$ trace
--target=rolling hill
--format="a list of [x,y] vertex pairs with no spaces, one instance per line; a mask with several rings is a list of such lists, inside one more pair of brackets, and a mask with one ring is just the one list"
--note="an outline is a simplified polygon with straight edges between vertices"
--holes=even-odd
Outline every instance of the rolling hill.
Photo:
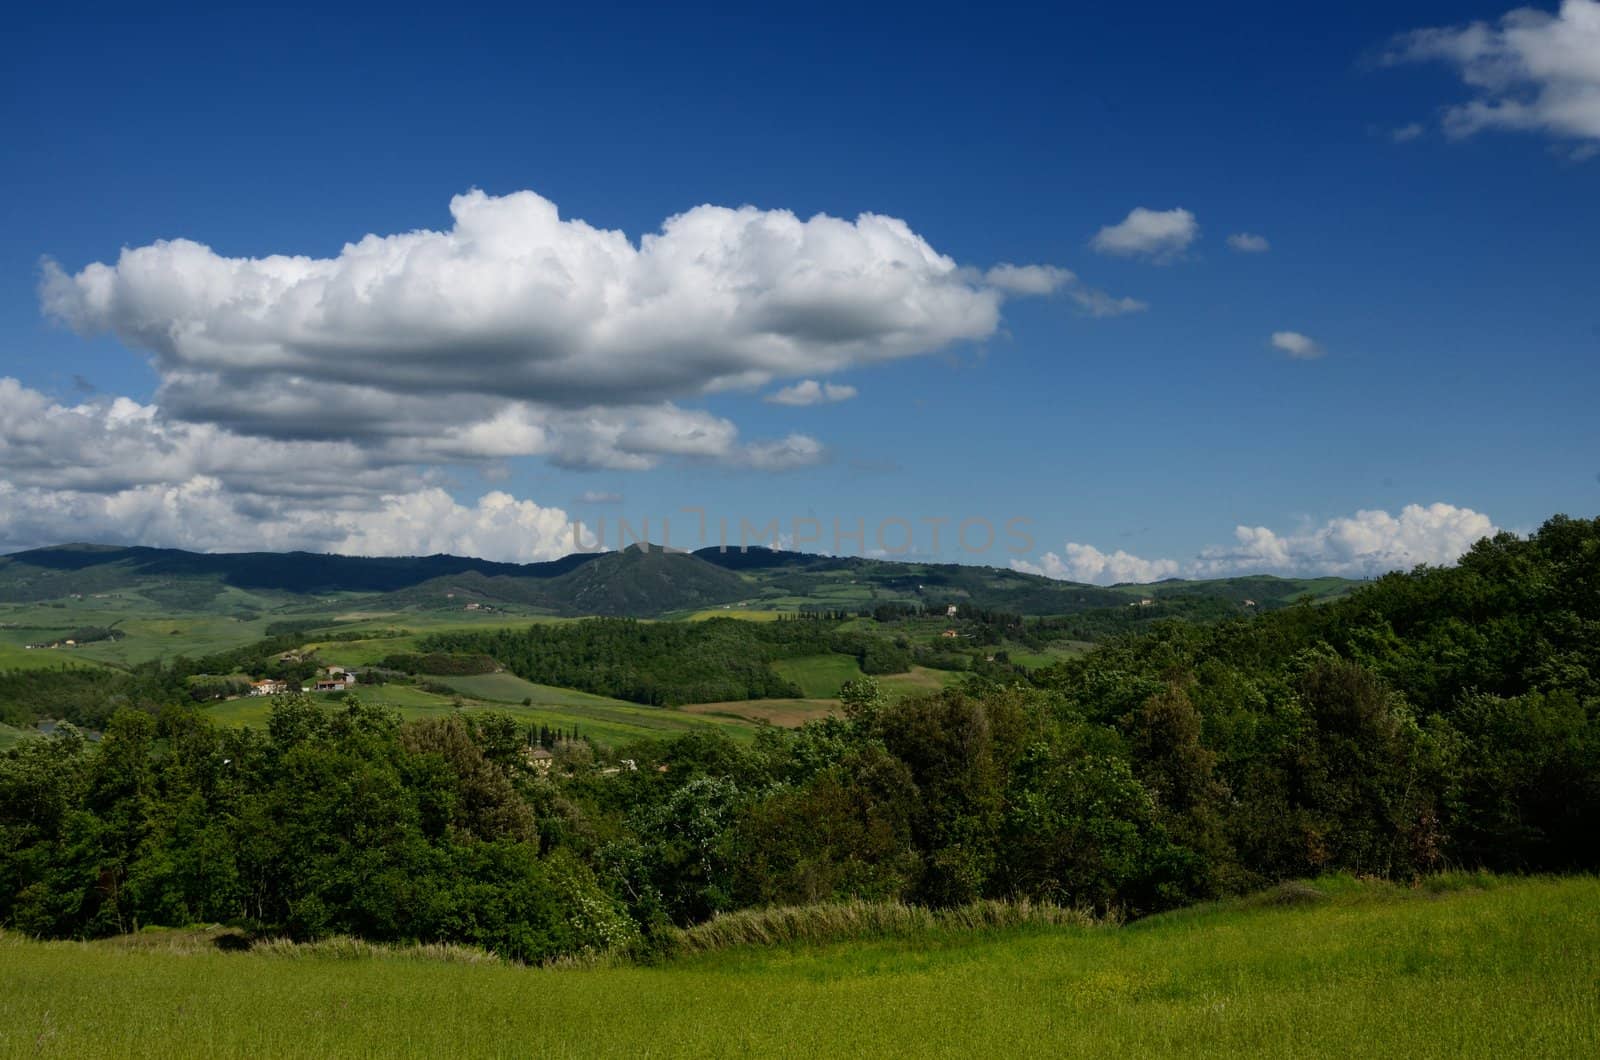
[[1143,597],[1203,596],[1242,606],[1246,599],[1266,610],[1304,596],[1336,596],[1357,583],[1337,579],[1296,580],[1262,576],[1202,582],[1169,581],[1150,586],[1096,586],[1056,580],[1002,568],[817,555],[764,549],[670,553],[653,546],[599,554],[579,553],[548,562],[516,564],[445,555],[373,558],[305,553],[196,553],[173,549],[71,544],[0,556],[0,604],[26,604],[78,598],[122,600],[129,609],[174,613],[296,612],[330,606],[377,611],[491,609],[559,616],[675,617],[710,608],[741,608],[758,611],[832,610],[858,612],[889,603],[941,609],[948,605],[1027,615],[1065,615],[1125,606]]

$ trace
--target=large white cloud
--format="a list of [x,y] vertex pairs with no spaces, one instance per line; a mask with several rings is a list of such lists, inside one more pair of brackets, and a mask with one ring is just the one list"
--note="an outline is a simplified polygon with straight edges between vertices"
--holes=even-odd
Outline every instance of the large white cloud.
[[870,213],[848,220],[750,208],[694,207],[638,239],[559,216],[556,205],[529,191],[498,197],[475,191],[453,198],[449,229],[366,236],[331,257],[232,258],[187,238],[124,249],[117,260],[68,272],[47,261],[39,295],[45,312],[85,333],[107,332],[148,353],[161,381],[151,404],[94,394],[73,405],[0,379],[0,543],[10,547],[83,537],[209,547],[432,548],[429,527],[462,550],[528,555],[500,535],[505,527],[540,543],[545,510],[498,493],[463,507],[438,490],[452,464],[478,467],[489,478],[505,478],[512,458],[537,457],[562,467],[646,471],[670,460],[774,472],[825,461],[829,450],[807,434],[746,439],[733,421],[691,405],[705,395],[801,380],[774,393],[781,401],[840,400],[855,393],[847,383],[814,381],[855,366],[924,354],[996,335],[1007,298],[1063,293],[1097,316],[1143,307],[1082,286],[1073,273],[1050,265],[964,266],[937,252],[902,220]]
[[[826,448],[807,436],[744,443],[732,421],[701,411],[668,404],[554,410],[511,401],[491,410],[450,400],[407,395],[379,395],[373,403],[339,386],[261,394],[263,404],[284,400],[282,427],[290,414],[306,417],[302,426],[279,437],[255,437],[248,418],[235,429],[171,418],[163,407],[101,396],[66,406],[9,378],[0,378],[0,475],[21,483],[54,484],[101,490],[142,483],[180,482],[195,474],[217,476],[231,486],[297,494],[408,489],[428,477],[424,467],[538,455],[566,467],[647,470],[668,459],[695,460],[775,470],[824,460]],[[781,444],[795,455],[789,464],[771,461],[770,453]],[[361,424],[357,439],[339,437],[337,425]]]
[[1012,568],[1060,579],[1106,584],[1154,581],[1176,576],[1203,578],[1250,574],[1371,576],[1424,564],[1441,565],[1453,563],[1477,541],[1499,531],[1489,517],[1472,509],[1438,503],[1407,506],[1395,515],[1379,510],[1364,510],[1295,532],[1279,533],[1264,527],[1237,526],[1232,544],[1208,547],[1190,561],[1142,558],[1119,550],[1108,555],[1089,545],[1068,542],[1061,553],[1047,552],[1038,563],[1013,559]]
[[156,407],[122,397],[93,399],[67,406],[10,378],[0,377],[0,479],[16,485],[110,493],[137,486],[183,483],[196,477],[215,478],[231,489],[313,498],[354,493],[374,494],[418,487],[427,479],[402,453],[343,442],[249,438],[209,424],[174,423],[162,419]]
[[1494,23],[1481,22],[1413,31],[1396,39],[1386,56],[1388,62],[1441,61],[1453,66],[1474,97],[1445,109],[1444,128],[1448,135],[1465,137],[1490,128],[1535,131],[1581,142],[1573,154],[1587,158],[1600,144],[1600,0],[1563,0],[1556,15],[1527,7],[1512,10]]
[[1199,226],[1194,214],[1182,208],[1160,211],[1137,206],[1119,224],[1103,226],[1091,240],[1091,247],[1101,253],[1122,256],[1145,256],[1160,262],[1167,262],[1183,252],[1199,234]]
[[[169,422],[154,408],[118,396],[64,405],[11,379],[0,378],[0,548],[15,549],[78,540],[179,546],[204,550],[291,549],[369,553],[459,552],[499,559],[542,559],[572,552],[572,526],[564,512],[493,491],[468,506],[457,503],[438,483],[439,471],[414,463],[409,443],[361,446],[343,441],[262,439],[243,436],[214,425]],[[675,422],[667,415],[661,424],[638,423],[630,429],[663,435],[637,442],[657,452],[691,443],[673,436]],[[767,449],[740,459],[771,459]]]
[[450,229],[364,237],[330,258],[282,255],[232,259],[187,238],[124,249],[115,263],[93,263],[72,274],[47,261],[40,291],[44,311],[86,333],[106,331],[149,353],[162,381],[155,400],[164,419],[214,425],[240,435],[294,441],[351,442],[397,461],[468,461],[539,455],[564,466],[643,470],[672,458],[773,470],[822,459],[826,448],[806,436],[743,442],[733,422],[680,404],[717,391],[757,389],[774,380],[828,375],[854,366],[923,354],[996,335],[1006,298],[1063,292],[1094,316],[1143,309],[1143,303],[1083,287],[1070,271],[1046,265],[959,266],[896,218],[865,213],[853,221],[752,208],[694,207],[634,242],[623,233],[560,217],[555,204],[528,190],[498,197],[475,191],[452,198]]
[[239,379],[301,378],[399,393],[474,394],[562,407],[646,403],[918,354],[995,334],[1006,294],[1048,293],[1071,274],[1041,266],[1004,266],[987,279],[940,254],[899,219],[867,213],[850,222],[821,214],[804,221],[788,211],[700,206],[675,216],[636,244],[622,233],[559,217],[556,205],[529,190],[498,197],[475,191],[451,199],[452,228],[364,238],[331,257],[228,258],[197,242],[179,239],[124,250],[115,264],[94,263],[71,275],[47,263],[41,298],[47,312],[86,332],[108,331],[155,354],[162,373]]
[[430,554],[441,552],[498,560],[527,562],[555,558],[575,552],[580,529],[560,508],[544,507],[497,490],[484,494],[472,505],[461,505],[441,488],[385,497],[377,511],[335,520],[335,525],[345,534],[332,551],[361,555]]

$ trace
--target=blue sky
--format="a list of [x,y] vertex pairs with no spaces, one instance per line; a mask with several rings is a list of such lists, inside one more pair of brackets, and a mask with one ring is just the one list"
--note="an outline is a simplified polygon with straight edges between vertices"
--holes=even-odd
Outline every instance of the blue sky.
[[[1260,569],[1357,573],[1451,557],[1488,526],[1527,530],[1557,511],[1590,516],[1600,507],[1600,196],[1600,24],[1600,3],[1574,0],[1504,22],[1510,4],[1384,4],[1315,11],[1271,4],[1073,10],[808,7],[777,15],[737,9],[502,11],[456,6],[447,17],[274,12],[26,16],[7,39],[0,267],[0,403],[0,548],[87,537],[204,548],[309,547],[346,551],[472,551],[513,559],[563,553],[570,521],[659,520],[691,505],[725,518],[863,520],[909,519],[925,552],[932,518],[1029,519],[1029,554],[945,555],[1093,580]],[[331,260],[363,236],[451,230],[450,200],[473,188],[495,200],[530,190],[571,218],[639,240],[701,204],[854,220],[863,213],[893,217],[967,279],[929,278],[939,297],[998,300],[998,321],[897,331],[902,303],[808,301],[780,326],[793,365],[751,340],[717,361],[764,366],[733,384],[700,368],[694,326],[660,352],[638,335],[605,354],[605,314],[549,335],[543,317],[453,291],[444,312],[468,328],[433,337],[395,319],[302,343],[301,321],[282,302],[256,306],[274,333],[218,348],[227,261],[279,254]],[[211,248],[209,288],[141,286],[92,305],[84,268],[174,238]],[[1187,211],[1186,234],[1111,254],[1094,237],[1135,211]],[[559,356],[572,364],[496,397],[496,358]],[[1045,296],[1013,296],[983,274],[1003,263],[1058,268]],[[806,379],[856,390],[848,400],[791,406],[764,400]],[[385,345],[417,337],[404,356],[417,377],[398,398],[384,383]],[[812,342],[855,312],[863,338],[847,354]],[[296,382],[258,360],[265,343],[294,346]],[[70,306],[40,298],[43,258],[58,262]],[[1092,291],[1144,307],[1104,317],[1086,311]],[[642,390],[630,367],[671,363],[670,380]],[[1292,331],[1321,355],[1292,357],[1271,336]],[[441,433],[482,421],[471,439],[437,445]],[[1238,232],[1263,237],[1267,251],[1232,250]],[[148,270],[183,267],[155,253]]]

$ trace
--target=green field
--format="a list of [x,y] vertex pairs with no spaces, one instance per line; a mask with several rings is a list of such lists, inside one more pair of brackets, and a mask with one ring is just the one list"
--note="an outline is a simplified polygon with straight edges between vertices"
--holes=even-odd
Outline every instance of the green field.
[[0,722],[0,751],[5,750],[31,734],[27,731]]
[[[790,728],[836,713],[841,707],[836,694],[844,681],[865,676],[852,655],[827,654],[776,661],[772,666],[780,675],[799,684],[805,693],[803,698],[755,699],[687,705],[684,710],[695,715],[753,724],[770,724]],[[874,678],[890,702],[911,696],[928,694],[958,683],[964,674],[914,666],[907,673],[883,675]]]
[[[776,661],[771,666],[781,676],[799,685],[806,699],[835,699],[843,682],[865,677],[854,656],[830,653]],[[913,665],[906,673],[879,675],[875,679],[891,699],[932,692],[959,682],[963,676],[960,672],[939,670]]]
[[112,619],[126,635],[120,639],[97,642],[75,649],[75,653],[84,658],[119,666],[125,666],[157,659],[169,659],[180,655],[192,658],[235,648],[262,638],[271,619],[261,618],[245,621],[232,617],[212,615],[192,615],[176,617],[121,617]]
[[82,654],[76,649],[26,649],[19,643],[0,640],[0,670],[17,670],[52,669],[60,667],[81,667],[98,665],[95,661]]
[[788,612],[773,610],[754,610],[723,607],[667,615],[662,617],[669,619],[681,619],[691,621],[702,621],[714,618],[732,618],[750,621],[765,622],[776,621]]
[[1007,652],[1011,662],[1030,669],[1037,669],[1050,666],[1064,659],[1077,657],[1087,653],[1096,646],[1092,643],[1080,641],[1068,641],[1058,644],[1054,644],[1037,651],[1031,651],[1022,647],[1008,647]]
[[[619,745],[641,739],[665,737],[693,729],[716,728],[739,740],[752,739],[756,726],[751,720],[732,716],[701,716],[671,709],[636,705],[572,690],[532,684],[510,675],[493,674],[470,677],[435,677],[427,679],[462,690],[463,711],[491,710],[511,716],[522,726],[545,725],[563,730],[575,729],[602,744]],[[405,721],[440,717],[456,712],[455,697],[435,694],[409,685],[358,686],[356,693],[362,702],[393,707]],[[265,727],[273,700],[266,697],[242,697],[213,704],[205,711],[218,724]],[[522,698],[533,698],[534,706],[522,706]],[[338,700],[327,696],[328,705],[336,707]]]
[[[563,729],[575,727],[603,742],[617,743],[640,738],[664,736],[707,725],[718,727],[741,739],[753,737],[754,729],[746,719],[703,717],[668,708],[641,705],[581,691],[530,682],[507,672],[461,676],[430,676],[425,679],[450,687],[479,704],[489,705],[529,724],[546,724]],[[532,700],[531,705],[523,706],[523,700]]]
[[341,634],[358,633],[368,630],[384,633],[400,631],[402,636],[377,636],[370,639],[346,640],[310,640],[305,647],[316,651],[319,657],[329,663],[348,666],[371,666],[392,654],[418,651],[422,638],[432,634],[470,629],[525,628],[533,624],[568,621],[564,619],[545,616],[494,614],[470,617],[458,611],[444,615],[414,612],[392,612],[388,613],[355,613],[339,616],[341,620],[354,623],[349,627],[338,627]]
[[[328,662],[346,665],[371,665],[391,653],[415,650],[418,640],[427,634],[466,628],[499,628],[560,619],[495,612],[339,611],[341,600],[328,600],[315,610],[253,612],[247,605],[268,602],[229,588],[217,599],[239,605],[238,612],[172,612],[132,595],[111,600],[84,599],[21,605],[0,604],[0,669],[103,663],[119,667],[182,655],[192,658],[236,648],[264,639],[269,625],[303,620],[308,631],[333,626],[344,632],[405,630],[409,636],[351,641],[311,641]],[[97,642],[72,649],[24,650],[24,643],[59,639],[84,626],[114,627],[126,634],[120,639]]]
[[796,727],[810,721],[817,720],[839,711],[839,700],[831,698],[795,699],[761,699],[695,704],[684,706],[683,710],[693,715],[726,719],[753,724],[767,724],[783,727]]
[[830,653],[775,661],[771,666],[780,676],[799,685],[806,698],[836,698],[843,683],[864,676],[854,656]]
[[509,672],[473,675],[425,675],[426,680],[450,687],[470,698],[486,701],[520,705],[525,699],[531,699],[533,705],[590,708],[638,706],[624,701],[571,689],[562,688],[530,682]]
[[1117,927],[1033,928],[981,933],[935,932],[901,939],[724,950],[648,968],[541,970],[489,963],[448,963],[401,955],[340,957],[184,950],[155,943],[41,943],[0,935],[0,1055],[69,1057],[420,1056],[1158,1056],[1587,1057],[1600,1052],[1600,999],[1594,961],[1600,950],[1600,881],[1588,878],[1481,881],[1450,877],[1415,890],[1340,879]]
[[878,676],[876,679],[890,700],[896,700],[915,695],[925,695],[960,683],[967,676],[959,671],[940,670],[919,666],[912,666],[907,673]]

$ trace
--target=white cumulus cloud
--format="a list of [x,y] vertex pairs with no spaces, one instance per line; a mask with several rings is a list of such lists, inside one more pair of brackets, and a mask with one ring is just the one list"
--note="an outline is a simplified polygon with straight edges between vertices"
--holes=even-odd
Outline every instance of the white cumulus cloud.
[[1052,266],[1002,264],[991,268],[984,274],[984,283],[999,290],[1026,295],[1047,295],[1076,282],[1076,275],[1069,270]]
[[780,440],[753,443],[745,447],[740,456],[741,461],[746,465],[757,470],[776,471],[808,466],[820,463],[827,459],[827,450],[819,441],[802,434],[792,434]]
[[1107,554],[1090,545],[1069,542],[1064,545],[1063,555],[1052,552],[1044,553],[1037,564],[1022,560],[1012,560],[1012,569],[1062,580],[1100,584],[1113,584],[1131,582],[1151,582],[1177,576],[1181,568],[1176,561],[1163,559],[1147,560],[1122,550]]
[[339,517],[334,524],[345,534],[332,551],[358,555],[390,555],[448,553],[497,560],[527,562],[560,557],[575,551],[577,527],[560,508],[545,507],[500,491],[487,492],[471,505],[458,504],[445,490],[438,488],[385,497],[377,511]]
[[1084,289],[1070,271],[1049,265],[1002,264],[985,271],[955,263],[897,218],[868,213],[851,220],[745,207],[698,206],[666,219],[659,230],[636,238],[561,216],[555,204],[529,190],[498,197],[476,190],[451,199],[449,228],[362,237],[331,257],[286,254],[237,259],[188,238],[157,241],[71,272],[47,261],[39,294],[44,311],[85,333],[109,332],[150,354],[161,379],[155,402],[164,418],[273,440],[348,442],[401,461],[493,461],[536,455],[570,468],[642,469],[682,458],[753,468],[789,467],[824,449],[815,439],[741,439],[735,423],[682,405],[708,394],[833,373],[851,366],[921,355],[996,335],[1006,299],[1065,291],[1098,316],[1130,311],[1138,304]]
[[1304,574],[1325,573],[1352,576],[1374,575],[1424,564],[1452,564],[1478,540],[1498,532],[1490,517],[1470,509],[1436,502],[1429,505],[1408,504],[1396,515],[1380,510],[1360,510],[1352,516],[1332,519],[1320,526],[1296,533],[1278,534],[1265,527],[1236,527],[1234,544],[1204,549],[1190,569],[1200,576],[1234,573],[1253,568]]
[[1287,354],[1290,358],[1304,360],[1315,359],[1324,355],[1325,351],[1321,345],[1310,337],[1296,331],[1277,331],[1270,336],[1270,343],[1272,347]]
[[1579,158],[1589,154],[1587,148],[1600,139],[1600,0],[1563,0],[1557,14],[1526,7],[1514,9],[1492,23],[1479,21],[1461,25],[1420,29],[1397,37],[1384,57],[1390,63],[1436,61],[1451,65],[1472,94],[1471,98],[1446,108],[1443,123],[1446,134],[1460,138],[1491,129],[1535,131],[1562,139],[1582,141],[1573,151]]
[[[543,559],[570,553],[571,525],[564,512],[494,491],[464,506],[439,487],[437,470],[415,462],[419,454],[409,441],[361,446],[345,441],[251,438],[214,425],[168,421],[157,408],[122,397],[92,397],[76,405],[62,404],[9,378],[0,378],[0,549],[26,548],[72,540],[176,546],[204,550],[274,549],[409,554],[451,551],[497,559]],[[649,444],[658,452],[671,443],[660,438]],[[737,449],[733,458],[742,461],[753,457]]]
[[1374,576],[1423,564],[1446,565],[1453,563],[1476,542],[1499,531],[1489,517],[1471,509],[1443,503],[1406,505],[1397,515],[1380,510],[1363,510],[1294,532],[1282,533],[1260,526],[1237,526],[1232,544],[1205,547],[1190,561],[1142,558],[1119,550],[1109,555],[1089,545],[1067,542],[1061,553],[1047,552],[1038,563],[1013,559],[1011,568],[1059,579],[1106,584],[1155,581],[1170,577],[1207,578],[1262,573],[1296,576],[1336,575],[1350,577]]
[[1144,311],[1148,308],[1148,304],[1141,300],[1126,296],[1116,297],[1099,290],[1079,288],[1069,291],[1068,296],[1089,316],[1100,318],[1117,316]]
[[82,540],[104,543],[149,544],[203,551],[300,550],[362,555],[415,555],[445,552],[495,560],[527,562],[556,558],[574,552],[574,535],[583,532],[560,508],[548,508],[494,490],[471,504],[459,503],[440,487],[334,504],[238,492],[211,477],[197,476],[182,482],[132,487],[109,493],[19,486],[0,478],[0,548],[11,550]]
[[240,381],[303,379],[398,394],[475,395],[569,408],[654,402],[917,354],[995,334],[1006,295],[1050,291],[1072,274],[1045,266],[1001,266],[990,281],[937,252],[902,220],[869,213],[851,221],[820,215],[804,220],[787,211],[700,206],[666,220],[660,231],[638,239],[559,216],[556,205],[529,190],[498,197],[475,190],[451,200],[452,228],[362,238],[331,258],[283,255],[232,259],[183,238],[124,250],[114,264],[91,263],[74,275],[47,263],[41,298],[47,312],[86,332],[107,331],[153,353],[163,375]]
[[1244,232],[1230,234],[1227,238],[1227,244],[1232,250],[1242,253],[1264,253],[1270,250],[1270,242],[1264,237],[1256,234]]
[[989,269],[983,276],[983,282],[994,288],[1018,295],[1044,295],[1063,293],[1090,317],[1102,318],[1142,311],[1149,307],[1143,301],[1127,296],[1117,297],[1100,290],[1082,285],[1071,271],[1051,266],[1021,266],[1002,264]]
[[216,475],[234,484],[248,477],[296,492],[360,489],[381,491],[402,485],[398,470],[441,464],[493,461],[520,456],[542,456],[561,467],[648,470],[669,459],[753,466],[751,446],[770,448],[776,441],[743,442],[737,426],[725,418],[668,404],[554,410],[515,401],[490,410],[440,397],[378,395],[374,402],[335,386],[262,395],[263,401],[285,400],[285,414],[306,417],[296,430],[255,437],[248,419],[232,428],[171,417],[164,407],[98,396],[68,407],[9,378],[0,378],[0,455],[12,475],[101,489],[116,484],[179,481],[193,473]]
[[855,387],[841,384],[823,383],[809,379],[780,389],[764,398],[769,403],[792,406],[806,406],[825,403],[834,403],[852,399],[859,394]]
[[1183,208],[1159,211],[1137,206],[1122,222],[1102,227],[1091,241],[1091,247],[1101,253],[1122,256],[1144,256],[1159,262],[1168,262],[1183,252],[1198,237],[1199,227],[1194,214]]

